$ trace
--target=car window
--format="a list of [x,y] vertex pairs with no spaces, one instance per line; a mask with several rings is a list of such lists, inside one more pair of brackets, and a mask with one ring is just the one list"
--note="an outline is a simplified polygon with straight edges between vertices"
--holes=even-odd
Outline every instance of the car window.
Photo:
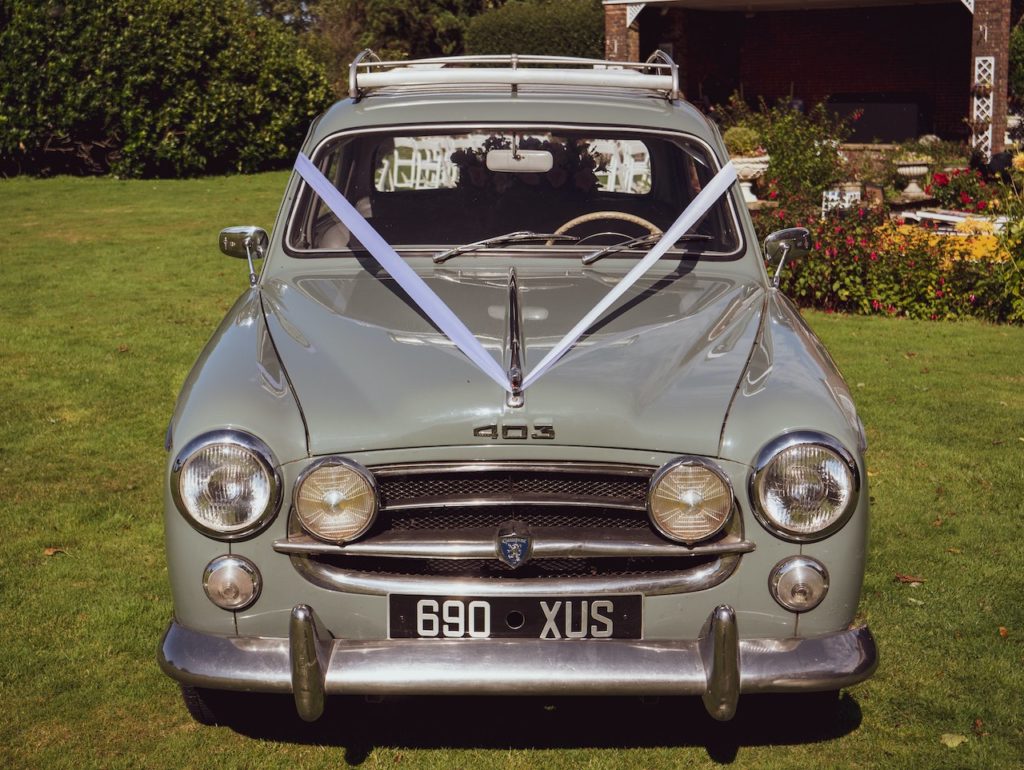
[[[343,136],[321,147],[313,162],[390,244],[400,249],[442,249],[520,231],[552,233],[563,230],[581,241],[558,247],[589,249],[668,228],[717,170],[703,145],[679,136],[600,132],[559,132],[494,128],[457,133],[361,134]],[[298,254],[353,253],[363,248],[344,226],[308,188],[297,201],[288,234],[288,246]],[[700,237],[684,244],[687,250],[722,256],[734,255],[741,245],[734,213],[723,198],[693,230]],[[514,173],[488,168],[488,153],[499,150],[536,151],[550,155],[550,168],[542,172]],[[551,251],[543,239],[520,248]]]

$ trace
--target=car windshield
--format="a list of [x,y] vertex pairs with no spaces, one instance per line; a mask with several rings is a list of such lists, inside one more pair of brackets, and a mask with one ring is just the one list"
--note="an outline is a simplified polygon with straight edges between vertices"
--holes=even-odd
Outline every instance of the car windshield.
[[[431,134],[373,133],[342,136],[323,145],[312,160],[389,244],[402,252],[423,252],[442,260],[455,257],[472,259],[500,247],[537,253],[568,252],[585,256],[637,256],[652,245],[651,234],[657,235],[671,225],[718,169],[703,144],[678,135],[601,131],[557,131],[491,128],[484,130]],[[288,249],[300,257],[359,253],[363,246],[307,186],[290,216]],[[722,258],[736,257],[740,247],[739,227],[728,197],[723,197],[676,247],[684,251]]]

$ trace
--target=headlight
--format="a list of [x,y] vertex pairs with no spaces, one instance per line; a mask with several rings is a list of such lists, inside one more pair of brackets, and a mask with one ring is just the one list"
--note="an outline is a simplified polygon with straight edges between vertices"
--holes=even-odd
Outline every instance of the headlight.
[[751,496],[756,515],[768,528],[781,537],[795,541],[809,541],[824,538],[843,526],[856,507],[860,483],[858,468],[852,455],[831,436],[805,431],[784,435],[766,445],[759,454],[751,480]]
[[365,533],[373,523],[377,509],[376,491],[372,475],[361,466],[345,458],[335,456],[322,459],[305,470],[297,482],[294,495],[294,507],[300,523],[305,530],[317,538],[332,542],[345,542],[353,540]]
[[193,526],[205,534],[218,539],[233,540],[252,534],[266,525],[276,513],[279,506],[281,483],[272,454],[264,443],[252,435],[238,431],[225,430],[201,435],[185,446],[173,462],[171,479],[172,495],[177,506]]
[[698,457],[681,457],[668,463],[657,472],[652,480],[648,497],[649,516],[656,529],[668,538],[690,544],[711,537],[723,528],[733,508],[733,494],[731,486],[722,471],[709,461]]

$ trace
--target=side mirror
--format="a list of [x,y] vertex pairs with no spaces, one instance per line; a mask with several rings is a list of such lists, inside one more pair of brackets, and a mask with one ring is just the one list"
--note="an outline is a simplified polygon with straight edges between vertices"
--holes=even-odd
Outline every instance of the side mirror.
[[269,236],[264,229],[254,226],[237,226],[223,229],[219,236],[220,249],[227,256],[248,260],[250,285],[254,287],[258,278],[253,265],[253,259],[263,259],[266,255],[269,245]]
[[779,260],[773,279],[773,286],[777,288],[780,282],[782,268],[788,258],[796,258],[805,256],[811,249],[810,233],[806,228],[798,227],[776,231],[767,236],[764,243],[764,253],[770,261]]

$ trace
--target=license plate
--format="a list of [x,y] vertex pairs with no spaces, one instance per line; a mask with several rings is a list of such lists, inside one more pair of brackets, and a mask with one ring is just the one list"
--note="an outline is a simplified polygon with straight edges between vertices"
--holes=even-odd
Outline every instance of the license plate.
[[638,595],[558,598],[538,597],[444,597],[395,594],[389,596],[389,638],[456,639],[527,638],[552,640],[565,639],[641,638],[642,620],[642,597]]

